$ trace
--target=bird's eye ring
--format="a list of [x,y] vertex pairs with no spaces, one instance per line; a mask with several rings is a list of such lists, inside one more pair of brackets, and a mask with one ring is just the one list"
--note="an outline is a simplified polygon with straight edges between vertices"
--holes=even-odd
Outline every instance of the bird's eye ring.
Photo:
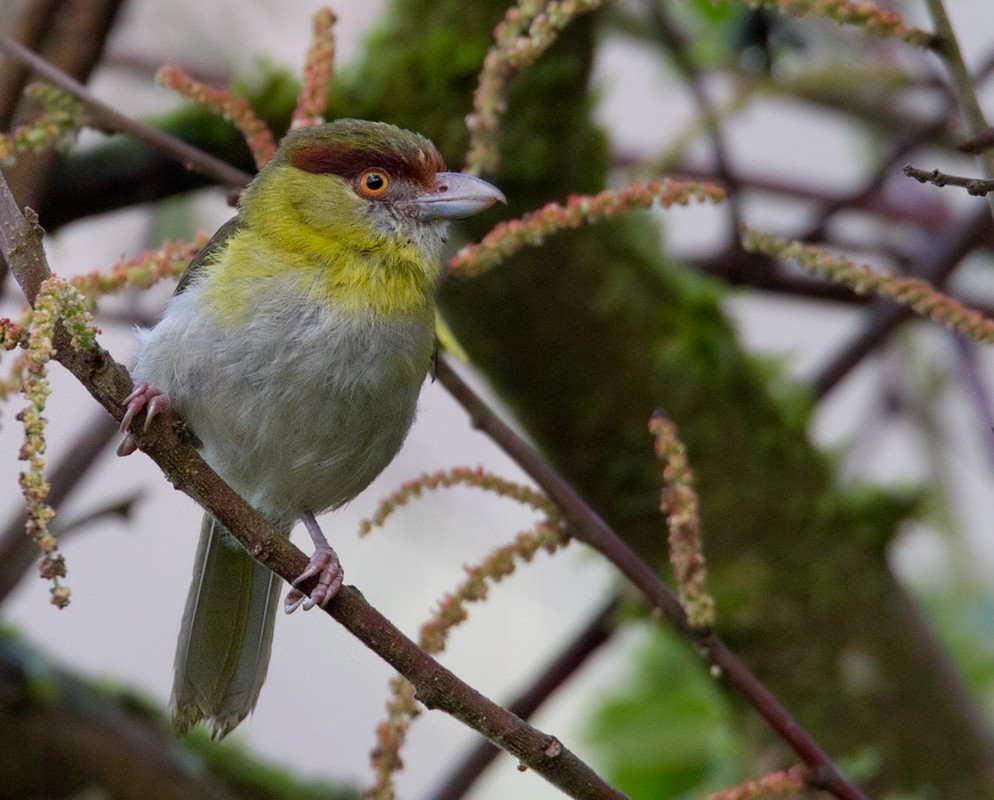
[[362,193],[369,197],[377,197],[382,195],[387,191],[390,182],[388,174],[384,170],[377,168],[372,168],[364,171],[359,178],[359,187]]

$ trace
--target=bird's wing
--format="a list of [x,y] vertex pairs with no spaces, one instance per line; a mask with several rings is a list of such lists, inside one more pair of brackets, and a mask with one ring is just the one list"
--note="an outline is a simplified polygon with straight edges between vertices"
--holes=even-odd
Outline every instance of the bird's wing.
[[176,286],[174,294],[181,294],[195,276],[210,263],[214,255],[220,251],[231,237],[243,226],[240,217],[236,215],[221,226],[210,240],[192,260]]

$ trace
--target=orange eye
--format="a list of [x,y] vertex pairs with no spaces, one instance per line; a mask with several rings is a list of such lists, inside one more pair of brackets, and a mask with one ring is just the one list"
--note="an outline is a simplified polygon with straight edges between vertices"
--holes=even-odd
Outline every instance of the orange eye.
[[377,197],[383,195],[387,190],[389,186],[389,178],[387,174],[384,170],[376,168],[366,170],[362,173],[359,179],[359,187],[364,194],[370,197]]

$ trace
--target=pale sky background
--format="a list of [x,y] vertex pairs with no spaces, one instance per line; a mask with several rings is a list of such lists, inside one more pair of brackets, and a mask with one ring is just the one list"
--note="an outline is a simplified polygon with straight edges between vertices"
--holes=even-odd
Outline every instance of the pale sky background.
[[[110,500],[142,491],[144,499],[130,524],[109,523],[73,537],[65,546],[73,604],[61,613],[48,604],[48,584],[28,576],[5,607],[4,619],[18,625],[56,659],[86,673],[109,675],[165,702],[169,692],[174,647],[202,512],[189,499],[169,488],[152,462],[138,453],[127,460],[105,457],[62,509],[68,520]],[[387,528],[360,542],[354,533],[381,496],[422,471],[482,463],[508,477],[521,475],[487,439],[471,430],[463,411],[435,384],[423,391],[420,416],[402,453],[374,485],[345,509],[323,518],[323,526],[342,558],[348,582],[357,585],[372,603],[412,636],[439,596],[462,580],[462,564],[474,563],[534,520],[528,513],[469,489],[438,494],[399,513]],[[233,734],[264,756],[306,774],[369,783],[368,756],[392,671],[325,615],[300,613],[278,620],[271,670],[255,714]],[[494,700],[506,699],[545,663],[598,606],[613,580],[612,570],[575,544],[553,559],[542,555],[499,588],[454,637],[442,662]],[[317,1],[283,0],[276,15],[270,2],[168,3],[132,0],[110,46],[111,56],[249,72],[261,55],[295,68],[301,63]],[[954,557],[942,538],[922,524],[909,531],[893,557],[902,573],[920,583],[941,580],[948,559],[966,554],[977,581],[994,581],[994,546],[987,503],[990,478],[973,410],[954,388],[943,416],[966,548]],[[842,187],[855,177],[838,166],[859,163],[864,154],[848,135],[796,110],[770,105],[746,114],[733,128],[733,160],[758,171],[773,165],[780,174]],[[622,148],[652,152],[694,112],[658,58],[623,41],[605,46],[596,80],[603,94],[602,113]],[[755,352],[783,357],[791,374],[806,376],[851,335],[856,312],[744,293],[731,297],[726,306]],[[87,271],[148,247],[149,216],[140,210],[72,226],[48,241],[52,268],[63,275]],[[534,722],[597,764],[582,729],[587,696],[606,693],[623,678],[618,651],[636,646],[637,634],[627,634],[601,655]],[[414,724],[398,783],[401,797],[423,797],[476,736],[440,713],[425,714]],[[820,408],[811,429],[817,440],[836,448],[868,435],[883,372],[876,358],[863,367]],[[873,444],[842,463],[847,473],[894,482],[922,479],[927,467],[923,442],[906,426],[873,427]],[[50,458],[57,461],[79,424],[96,412],[90,398],[56,366],[48,409]],[[559,798],[558,792],[505,757],[477,788],[474,798]],[[109,77],[104,71],[91,84],[98,95],[128,110],[169,108],[174,98],[136,78]],[[678,252],[701,250],[721,213],[707,209],[681,209],[659,215]],[[7,487],[4,519],[18,507],[16,451],[21,441],[15,402],[2,410],[0,481]],[[355,55],[379,2],[336,3],[339,64]],[[955,0],[948,4],[970,57],[991,27],[990,0]],[[204,192],[194,202],[199,225],[212,230],[232,214],[218,192]],[[775,228],[797,210],[747,204],[749,222]],[[128,361],[135,342],[132,333],[108,327],[101,341],[121,360]],[[927,337],[937,362],[952,361],[951,343],[938,329]],[[142,301],[155,314],[172,287],[161,287]],[[626,111],[636,102],[659,113],[634,120]],[[994,370],[989,352],[984,359],[988,377]],[[946,191],[944,200],[964,202]]]

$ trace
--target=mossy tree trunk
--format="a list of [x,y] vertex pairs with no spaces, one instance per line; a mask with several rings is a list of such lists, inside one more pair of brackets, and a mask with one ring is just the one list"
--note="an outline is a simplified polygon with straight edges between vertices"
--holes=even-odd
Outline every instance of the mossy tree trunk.
[[[720,290],[669,260],[649,220],[643,215],[553,237],[540,249],[526,250],[482,279],[447,285],[443,295],[445,313],[477,365],[549,457],[599,510],[656,565],[665,564],[663,524],[658,512],[659,472],[645,428],[652,409],[662,407],[678,423],[699,482],[706,548],[719,610],[719,631],[835,758],[869,757],[880,765],[866,785],[872,794],[929,789],[944,798],[977,798],[993,792],[988,742],[919,633],[915,613],[887,567],[886,548],[910,503],[882,492],[840,488],[827,458],[815,449],[806,436],[808,409],[800,391],[793,400],[774,399],[769,390],[770,373],[747,357],[719,309]],[[365,63],[349,76],[340,112],[376,117],[421,130],[438,141],[450,160],[457,163],[466,146],[461,120],[469,110],[474,74],[505,4],[394,0]],[[515,84],[503,128],[501,168],[491,178],[507,192],[515,215],[567,194],[602,189],[607,173],[606,143],[591,121],[589,76],[599,20],[589,16],[576,22],[548,54]]]

